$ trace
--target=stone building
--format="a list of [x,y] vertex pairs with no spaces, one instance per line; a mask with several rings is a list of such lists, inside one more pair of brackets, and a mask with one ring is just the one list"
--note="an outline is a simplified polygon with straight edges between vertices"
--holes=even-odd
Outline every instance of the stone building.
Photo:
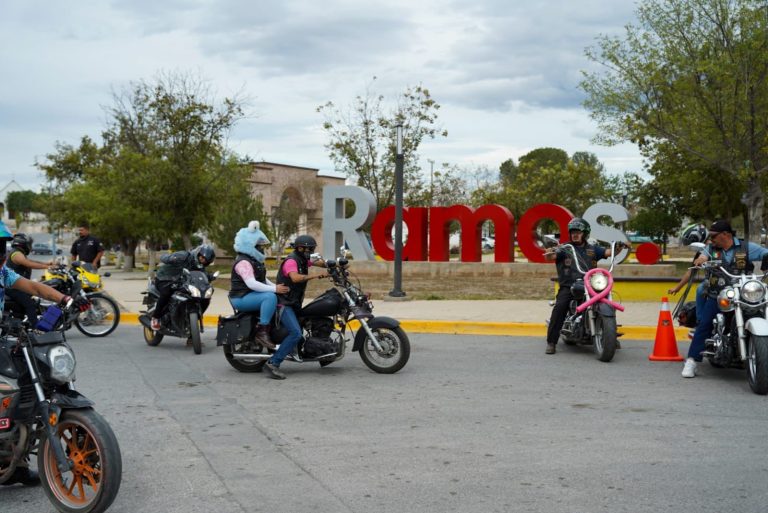
[[[277,243],[290,242],[294,236],[300,233],[308,233],[318,241],[318,251],[322,253],[322,200],[323,188],[327,185],[345,185],[345,178],[319,175],[319,169],[267,162],[255,162],[250,180],[251,192],[254,197],[261,197],[264,210],[270,218]],[[298,233],[279,233],[281,230],[275,230],[275,221],[279,221],[281,208],[283,212],[289,211],[298,216]]]

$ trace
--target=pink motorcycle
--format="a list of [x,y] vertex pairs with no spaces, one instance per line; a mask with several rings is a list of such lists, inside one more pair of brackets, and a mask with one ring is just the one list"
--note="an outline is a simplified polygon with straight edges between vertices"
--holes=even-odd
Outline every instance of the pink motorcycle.
[[561,330],[561,338],[566,345],[592,345],[596,356],[600,361],[607,362],[611,361],[618,346],[616,310],[624,311],[624,306],[612,300],[611,293],[613,285],[612,271],[614,266],[616,249],[617,244],[613,241],[611,248],[610,269],[596,268],[592,269],[584,262],[571,244],[558,245],[557,250],[569,252],[581,277],[570,287],[573,298],[568,314]]

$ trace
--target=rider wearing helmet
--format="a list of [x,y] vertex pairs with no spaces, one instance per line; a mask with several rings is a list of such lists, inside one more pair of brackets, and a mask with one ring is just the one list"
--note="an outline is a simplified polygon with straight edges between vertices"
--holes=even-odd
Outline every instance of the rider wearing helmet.
[[236,256],[231,275],[231,285],[229,295],[229,299],[233,307],[239,312],[259,312],[259,323],[256,328],[255,341],[265,347],[272,349],[276,348],[269,334],[270,322],[276,310],[277,304],[277,294],[288,293],[290,289],[285,285],[275,285],[266,277],[265,252],[270,243],[269,239],[260,229],[260,223],[252,220],[247,227],[239,230],[235,237],[234,244]]
[[[54,263],[53,260],[45,263],[32,260],[26,257],[30,254],[33,242],[33,238],[23,233],[16,233],[11,240],[11,251],[8,258],[7,267],[14,271],[19,275],[27,279],[31,279],[31,273],[32,269],[45,269]],[[20,290],[8,289],[6,292],[8,297],[14,302],[19,305],[30,322],[36,322],[37,314],[37,305],[30,295]]]
[[[313,256],[317,244],[314,238],[308,235],[299,235],[292,245],[294,250],[281,264],[278,270],[277,279],[278,286],[283,285],[287,286],[289,292],[278,295],[278,300],[284,307],[280,318],[281,324],[287,328],[288,334],[281,344],[277,352],[266,362],[265,367],[273,379],[285,379],[286,375],[279,370],[282,361],[293,352],[301,337],[301,330],[296,313],[302,306],[308,280],[324,278],[327,274],[309,275],[309,267],[313,265],[327,267],[323,258]],[[293,358],[299,358],[295,354]]]
[[[571,287],[580,275],[573,261],[573,256],[571,252],[563,249],[547,250],[544,254],[545,258],[550,261],[555,260],[558,276],[558,291],[548,326],[546,354],[555,354],[560,333],[571,303],[574,297],[571,291]],[[597,262],[602,259],[611,256],[611,248],[607,249],[597,245],[589,244],[588,239],[592,229],[585,219],[575,217],[568,223],[569,243],[574,247],[582,269],[591,269],[597,266]],[[619,247],[626,247],[625,243],[619,243]]]
[[176,282],[182,277],[184,269],[202,271],[208,266],[212,264],[215,258],[215,252],[212,246],[205,244],[190,251],[180,251],[161,256],[161,265],[156,273],[155,284],[159,294],[158,300],[152,313],[151,328],[156,331],[160,329],[160,319],[164,314],[176,286]]

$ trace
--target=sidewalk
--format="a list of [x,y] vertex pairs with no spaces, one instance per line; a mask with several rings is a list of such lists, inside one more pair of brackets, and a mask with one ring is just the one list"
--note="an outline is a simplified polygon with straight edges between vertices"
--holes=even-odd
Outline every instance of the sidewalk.
[[[428,300],[395,301],[373,300],[375,315],[388,316],[400,320],[405,331],[417,333],[433,333],[544,337],[546,333],[546,322],[552,309],[546,300]],[[103,279],[105,289],[122,306],[121,323],[138,324],[138,313],[143,309],[141,292],[146,290],[147,278],[144,272],[126,272],[107,269],[112,275]],[[626,302],[624,312],[617,312],[617,320],[626,339],[654,340],[661,302]],[[217,288],[204,319],[206,325],[215,326],[219,315],[231,315],[232,311],[225,292]],[[676,336],[679,341],[687,341],[688,328],[676,328]],[[670,298],[670,308],[674,308],[674,298]]]

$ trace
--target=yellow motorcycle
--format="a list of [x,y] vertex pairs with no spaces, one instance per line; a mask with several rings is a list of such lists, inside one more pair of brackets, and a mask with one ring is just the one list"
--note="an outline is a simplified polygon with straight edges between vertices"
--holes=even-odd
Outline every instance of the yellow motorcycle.
[[[102,278],[92,264],[73,260],[69,268],[61,263],[50,267],[45,271],[41,281],[66,295],[72,296],[75,291],[75,283],[80,282],[80,291],[76,292],[86,297],[91,302],[92,307],[73,318],[71,323],[84,334],[91,337],[103,337],[113,332],[119,324],[120,312],[118,305],[112,298],[103,293]],[[104,277],[109,277],[111,273],[104,273]],[[68,329],[71,325],[64,327]]]

